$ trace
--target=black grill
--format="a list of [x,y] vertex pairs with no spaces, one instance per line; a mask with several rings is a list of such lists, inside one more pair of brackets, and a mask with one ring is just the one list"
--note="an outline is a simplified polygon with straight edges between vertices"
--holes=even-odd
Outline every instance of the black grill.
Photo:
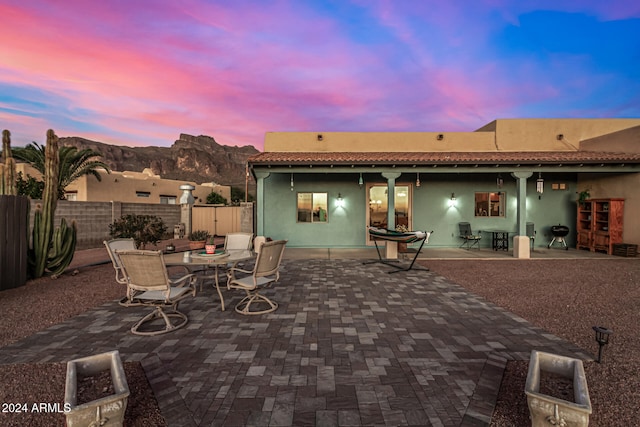
[[568,248],[565,238],[569,233],[570,230],[568,226],[560,225],[555,225],[551,227],[551,232],[554,237],[548,245],[549,249],[556,242],[562,246],[566,251]]

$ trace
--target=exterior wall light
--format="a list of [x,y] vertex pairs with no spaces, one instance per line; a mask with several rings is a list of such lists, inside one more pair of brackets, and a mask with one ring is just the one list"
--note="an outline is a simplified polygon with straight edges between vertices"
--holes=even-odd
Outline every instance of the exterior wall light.
[[364,182],[363,181],[362,173],[361,172],[359,177],[358,184],[361,188],[362,187]]
[[336,206],[339,207],[343,207],[344,205],[344,201],[341,195],[341,193],[339,193],[337,198],[336,201]]
[[457,206],[457,200],[455,196],[455,193],[451,193],[451,197],[448,202],[448,206],[450,207],[454,207]]
[[294,189],[294,181],[293,172],[291,175],[290,185],[290,189],[293,193]]
[[421,185],[419,171],[417,174],[416,185],[416,187],[420,187]]

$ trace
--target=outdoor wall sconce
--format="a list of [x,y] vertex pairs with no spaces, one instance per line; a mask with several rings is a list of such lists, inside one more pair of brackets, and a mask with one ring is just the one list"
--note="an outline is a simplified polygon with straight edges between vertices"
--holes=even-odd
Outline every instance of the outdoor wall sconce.
[[437,140],[440,141],[444,139],[444,134],[438,134],[437,136]]
[[601,359],[603,347],[609,342],[609,337],[613,332],[605,327],[593,326],[592,328],[595,332],[595,338],[598,343],[599,347],[597,363],[601,363]]
[[451,193],[451,197],[448,202],[448,206],[450,207],[454,207],[457,206],[457,200],[455,196],[455,193]]
[[541,174],[539,171],[539,176],[537,180],[536,181],[536,190],[539,195],[539,199],[541,199],[541,195],[543,194],[544,188],[544,181],[541,176]]
[[337,198],[336,201],[336,206],[339,207],[343,207],[344,203],[344,201],[341,195],[341,193],[339,193]]
[[416,187],[420,187],[421,185],[419,173],[418,171],[417,176],[416,183]]
[[358,183],[359,186],[362,187],[364,182],[363,181],[362,173],[360,173]]
[[496,182],[498,188],[502,188],[504,183],[503,179],[499,173]]
[[294,181],[293,172],[291,175],[290,185],[290,189],[293,193],[294,189]]
[[558,134],[557,136],[557,140],[562,140],[564,139],[564,135],[562,134]]
[[321,134],[317,134],[317,141],[323,141],[323,135]]

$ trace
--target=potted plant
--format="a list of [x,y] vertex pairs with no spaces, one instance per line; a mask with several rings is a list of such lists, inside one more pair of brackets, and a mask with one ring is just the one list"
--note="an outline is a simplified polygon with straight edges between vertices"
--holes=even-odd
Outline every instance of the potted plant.
[[578,202],[581,206],[590,196],[590,193],[588,189],[587,189],[580,192],[578,198]]
[[205,250],[207,254],[214,254],[216,249],[216,246],[213,235],[212,237],[211,235],[206,241],[205,246]]
[[201,249],[205,247],[205,244],[210,235],[207,230],[195,230],[190,233],[188,237],[189,241],[190,249],[193,250]]

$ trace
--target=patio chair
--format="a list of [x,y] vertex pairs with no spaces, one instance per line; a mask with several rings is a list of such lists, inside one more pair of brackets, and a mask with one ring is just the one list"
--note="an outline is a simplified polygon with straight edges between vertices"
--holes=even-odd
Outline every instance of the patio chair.
[[[163,256],[161,251],[133,250],[117,251],[127,278],[127,296],[129,300],[140,305],[154,307],[153,311],[142,318],[130,329],[133,334],[150,336],[167,333],[185,326],[189,320],[186,315],[178,311],[178,303],[184,298],[196,295],[196,275],[188,274],[176,280],[172,280],[168,276]],[[164,319],[164,329],[153,329],[139,330],[146,324],[152,322],[157,319]],[[170,308],[170,312],[165,312],[164,308]],[[170,319],[179,319],[175,323]]]
[[128,284],[119,258],[115,251],[122,250],[135,250],[136,248],[135,242],[133,238],[118,238],[107,241],[102,241],[112,262],[115,273],[116,282],[120,284]]
[[[236,267],[232,268],[228,271],[228,280],[227,285],[228,289],[240,289],[245,291],[246,295],[235,307],[236,312],[245,315],[263,314],[271,312],[278,308],[278,303],[271,300],[264,295],[260,294],[260,290],[270,285],[279,280],[279,268],[283,255],[287,240],[279,240],[263,243],[257,256],[254,267],[252,271],[241,269]],[[241,278],[237,277],[235,273],[242,273],[247,275]],[[253,310],[251,309],[261,305],[267,308]]]
[[470,223],[466,222],[459,222],[459,238],[463,239],[463,243],[459,246],[461,247],[466,245],[466,249],[470,249],[475,246],[480,249],[479,243],[481,239],[481,235],[474,235],[471,228]]
[[[107,241],[102,241],[112,262],[113,267],[115,271],[115,278],[117,283],[124,285],[128,284],[127,278],[117,251],[122,250],[135,250],[136,248],[135,242],[133,238],[118,238]],[[129,300],[130,299],[126,296],[119,301],[120,306],[129,306],[140,305],[139,303],[135,303]]]
[[526,225],[526,236],[528,236],[530,240],[530,248],[532,252],[534,249],[534,243],[536,234],[534,222],[527,222]]
[[225,238],[224,247],[225,251],[238,250],[251,250],[252,246],[253,233],[236,232],[234,233],[228,233]]

